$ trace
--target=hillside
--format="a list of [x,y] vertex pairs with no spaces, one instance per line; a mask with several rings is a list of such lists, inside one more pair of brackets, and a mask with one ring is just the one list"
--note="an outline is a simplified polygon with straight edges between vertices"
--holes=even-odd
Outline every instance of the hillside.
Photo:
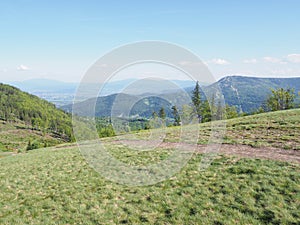
[[[133,103],[135,103],[129,113],[130,116],[136,116],[150,118],[153,112],[158,112],[164,106],[166,113],[170,118],[172,114],[171,109],[172,105],[168,101],[158,97],[143,97],[125,94],[114,94],[109,96],[98,97],[96,101],[95,111],[95,115],[90,115],[91,110],[90,110],[93,105],[94,99],[91,99],[75,104],[77,114],[84,116],[89,116],[104,117],[111,116],[113,105],[115,104],[118,106],[116,108],[113,115],[117,116],[122,115],[128,108]],[[71,113],[72,111],[73,105],[67,105],[60,108],[65,111]],[[115,101],[116,98],[118,98],[118,103],[116,104]]]
[[[300,109],[291,109],[293,110],[288,110],[264,113],[226,120],[226,132],[224,138],[223,143],[237,145],[246,145],[258,148],[261,147],[267,147],[283,149],[300,150]],[[199,128],[200,135],[198,140],[198,144],[207,144],[211,134],[211,122],[198,125],[192,125],[187,131],[191,133],[190,137]],[[165,142],[177,142],[180,137],[175,135],[180,128],[178,127],[173,127],[168,129],[167,135],[165,138]]]
[[[294,88],[297,95],[300,90],[300,77],[296,78],[263,78],[239,76],[228,76],[211,85],[207,86],[203,85],[202,88],[206,93],[210,93],[217,85],[220,89],[225,99],[225,103],[231,106],[236,106],[238,112],[242,112],[251,113],[258,109],[265,101],[271,92],[271,88],[274,89],[281,87],[286,88]],[[131,115],[135,115],[137,114],[142,117],[151,117],[153,111],[157,111],[162,107],[164,107],[168,116],[171,116],[171,108],[173,104],[178,107],[188,103],[179,101],[185,98],[181,96],[183,92],[174,92],[175,90],[163,93],[153,93],[153,97],[144,98],[143,101],[139,101],[132,110]],[[97,97],[96,116],[100,117],[105,116],[110,116],[112,107],[117,94],[112,94],[112,95]],[[135,95],[122,93],[121,98],[126,102],[134,102],[139,98],[143,97],[143,95]],[[78,107],[83,109],[86,107],[90,106],[91,100],[87,100],[77,104]],[[72,112],[72,105],[71,104],[60,107],[67,112]],[[191,87],[185,88],[186,93],[190,94],[194,88],[193,86]],[[294,103],[299,106],[300,104],[300,96],[297,96]],[[81,115],[88,115],[83,110]],[[163,99],[172,100],[172,102],[167,102]],[[204,92],[202,92],[202,97],[205,98]],[[145,104],[145,102],[151,102],[151,104]],[[139,91],[142,91],[139,86]]]
[[[237,144],[250,145],[260,137],[266,141],[262,144],[275,144],[279,148],[283,143],[289,146],[289,138],[294,137],[292,146],[299,146],[300,122],[300,110],[290,110],[279,112],[269,113],[228,120],[227,125],[228,132],[225,141],[235,145],[230,145],[231,154],[239,156],[229,156],[219,155],[205,171],[199,171],[199,165],[203,156],[197,153],[179,173],[164,181],[154,185],[141,187],[131,187],[116,184],[105,179],[88,165],[76,146],[68,144],[50,148],[30,151],[29,153],[0,159],[0,220],[0,224],[143,224],[296,224],[300,223],[299,207],[300,197],[300,168],[298,163],[291,164],[274,160],[264,160],[254,154],[249,154],[245,158],[239,154],[239,148]],[[147,165],[165,159],[172,150],[172,145],[162,146],[153,151],[134,151],[117,141],[119,137],[102,139],[108,151],[116,158],[130,165]],[[200,128],[200,144],[206,142],[203,138],[208,134],[210,125],[206,123],[199,126],[191,126],[189,130],[193,133],[195,128]],[[176,128],[167,128],[168,139],[164,139],[165,143],[176,142]],[[266,149],[272,159],[274,150]],[[299,151],[284,150],[292,155]]]
[[[255,77],[235,76],[230,76],[223,78],[216,83],[205,88],[209,89],[212,88],[216,85],[218,85],[222,92],[224,96],[225,100],[227,104],[236,106],[240,110],[248,113],[254,111],[260,107],[271,93],[270,89],[285,88],[294,88],[297,95],[300,90],[300,77],[290,78],[259,78]],[[296,104],[300,104],[300,95],[296,100],[295,99]]]
[[45,146],[70,141],[72,138],[71,116],[58,109],[52,104],[33,95],[23,92],[16,88],[5,84],[0,84],[0,130],[1,134],[0,141],[0,151],[15,151],[24,149],[29,141],[35,141],[43,143]]

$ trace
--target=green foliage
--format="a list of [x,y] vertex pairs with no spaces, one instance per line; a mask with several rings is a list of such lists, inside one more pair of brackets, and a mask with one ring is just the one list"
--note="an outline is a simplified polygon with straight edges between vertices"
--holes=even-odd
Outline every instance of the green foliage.
[[[26,150],[29,151],[27,150],[32,150],[37,149],[42,147],[40,143],[39,142],[35,140],[33,141],[29,140],[28,143]],[[44,145],[43,147],[45,147]]]
[[0,84],[0,119],[12,123],[20,121],[24,122],[27,126],[32,128],[32,129],[54,134],[60,138],[70,141],[73,140],[72,129],[71,116],[58,109],[52,104],[33,95],[23,92],[18,89],[8,85]]
[[180,113],[181,120],[183,125],[187,125],[192,123],[194,114],[194,108],[192,106],[188,105],[183,105],[181,110]]
[[202,122],[208,122],[212,120],[212,111],[208,100],[206,100],[202,102],[201,107],[201,112]]
[[225,117],[226,119],[230,119],[238,117],[239,115],[237,112],[237,110],[235,106],[229,106],[227,103],[224,110],[225,110]]
[[175,126],[179,126],[181,123],[181,119],[177,108],[174,104],[174,106],[172,106],[172,112],[174,120],[174,121],[173,125]]
[[272,93],[273,94],[269,96],[266,102],[267,102],[267,106],[268,110],[273,111],[281,110],[290,109],[294,107],[294,102],[295,96],[294,89],[286,88],[288,89],[281,88],[277,88],[279,89],[271,89]]
[[229,119],[238,117],[239,115],[235,106],[230,106],[227,104],[224,106],[222,105],[220,100],[215,98],[215,94],[212,94],[211,98],[202,100],[201,97],[200,87],[198,83],[198,81],[192,93],[192,97],[191,97],[193,104],[194,109],[193,113],[197,115],[199,122],[208,122],[212,120],[220,120],[225,118]]
[[28,140],[34,140],[41,144],[41,147],[48,146],[52,146],[60,144],[67,141],[52,133],[46,133],[43,131],[36,130],[31,128],[31,126],[27,125],[22,121],[16,122],[8,122],[0,120],[0,150],[10,152],[24,152],[28,145]]
[[[97,132],[100,138],[105,137],[110,137],[115,136],[119,134],[122,134],[130,132],[134,132],[142,130],[146,130],[150,128],[149,125],[149,121],[148,119],[138,118],[127,119],[123,118],[119,118],[101,117],[96,117],[95,119]],[[112,124],[113,121],[113,126]]]
[[100,138],[105,137],[111,137],[116,135],[113,127],[111,123],[111,121],[109,117],[104,117],[100,118],[96,118],[96,127],[98,134]]
[[200,123],[202,119],[202,115],[201,100],[200,86],[198,81],[197,80],[196,85],[193,91],[192,92],[192,101],[194,108],[194,113],[196,114],[199,121],[199,123]]
[[160,111],[159,109],[159,117],[163,120],[167,119],[166,118],[166,115],[164,107],[161,107]]
[[[207,93],[214,87],[220,88],[221,91],[227,104],[231,106],[236,106],[237,110],[239,113],[243,112],[250,113],[257,110],[266,100],[271,93],[272,95],[271,89],[275,90],[282,87],[290,87],[294,89],[296,93],[300,91],[300,77],[290,78],[262,78],[239,76],[228,76],[209,86],[203,88]],[[295,97],[295,105],[300,104],[300,95]]]

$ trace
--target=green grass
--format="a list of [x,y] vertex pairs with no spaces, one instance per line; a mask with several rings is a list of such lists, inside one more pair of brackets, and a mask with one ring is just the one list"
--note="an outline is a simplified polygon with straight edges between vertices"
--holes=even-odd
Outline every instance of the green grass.
[[[280,111],[249,116],[232,119],[226,121],[226,133],[224,137],[223,143],[232,144],[240,144],[249,145],[255,147],[272,147],[284,149],[289,149],[300,150],[300,109]],[[46,134],[46,135],[39,131],[33,130],[21,123],[15,123],[11,124],[0,121],[0,153],[2,152],[11,151],[16,152],[25,150],[29,140],[35,140],[41,143],[46,143],[51,146],[58,144],[63,143],[63,140],[58,139]],[[211,134],[211,123],[205,123],[198,125],[191,125],[188,129],[184,129],[185,135],[180,132],[180,127],[166,128],[166,136],[164,139],[165,142],[176,142],[180,141],[191,142],[195,142],[195,134],[199,131],[198,144],[207,144]],[[136,134],[138,139],[147,139],[149,135],[149,131],[141,131]],[[187,139],[191,137],[191,141]],[[184,136],[183,140],[180,139]]]
[[[170,179],[152,186],[138,187],[129,187],[116,184],[106,180],[93,170],[89,166],[76,148],[66,145],[61,148],[54,148],[35,150],[26,153],[0,159],[0,224],[271,224],[300,224],[300,169],[299,165],[273,161],[248,159],[239,159],[232,157],[219,156],[207,170],[203,171],[198,170],[201,155],[195,155],[181,171]],[[130,164],[130,155],[136,160],[136,153],[130,153],[128,149],[123,149],[119,152],[115,149],[109,150],[122,160]],[[167,154],[159,149],[151,153],[142,152],[148,157],[141,157],[139,163],[146,163],[150,160],[158,160],[157,156]]]
[[[300,150],[300,109],[292,109],[294,110],[289,110],[266,113],[242,117],[226,120],[226,133],[224,137],[223,143],[230,144],[240,144],[249,145],[253,147],[272,147],[286,149]],[[186,129],[191,135],[199,130],[199,135],[198,144],[207,144],[211,133],[211,123],[202,123],[204,124],[190,126],[190,129]],[[167,135],[164,141],[167,142],[176,142],[180,140],[180,128],[177,127],[173,128],[168,128]]]
[[23,152],[25,151],[28,144],[29,140],[34,141],[41,143],[41,145],[46,144],[48,145],[46,146],[52,146],[63,143],[65,142],[61,139],[59,139],[54,137],[37,130],[32,130],[31,127],[21,122],[16,122],[10,123],[0,120],[0,153],[3,152]]
[[[205,171],[199,171],[199,164],[203,156],[199,154],[193,156],[189,162],[180,172],[169,179],[151,186],[137,187],[130,187],[113,183],[103,178],[90,167],[74,145],[65,144],[55,147],[31,151],[6,157],[0,154],[0,224],[181,224],[300,224],[300,164],[292,164],[285,162],[255,159],[241,159],[219,155]],[[289,149],[299,149],[299,131],[300,109],[249,116],[227,120],[227,131],[224,142],[232,144],[247,144],[255,147],[268,146]],[[103,139],[110,154],[119,160],[129,165],[146,165],[163,160],[170,155],[173,149],[157,149],[153,151],[134,151],[114,140],[128,137],[124,136]],[[2,143],[14,142],[23,143],[24,139],[19,130],[11,124],[2,125],[0,127]],[[193,137],[199,128],[199,138],[198,143],[207,143],[210,134],[211,124],[207,123],[199,126],[194,125],[185,129],[186,137]],[[180,130],[177,126],[166,130],[165,142],[178,142],[180,138]],[[149,135],[149,131],[137,133],[137,138],[146,140]],[[16,132],[14,137],[5,134],[12,131]]]

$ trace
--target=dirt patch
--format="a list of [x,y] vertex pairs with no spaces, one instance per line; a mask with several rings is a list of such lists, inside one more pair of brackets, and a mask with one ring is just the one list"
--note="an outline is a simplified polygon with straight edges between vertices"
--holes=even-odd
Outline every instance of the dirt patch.
[[[289,150],[267,147],[259,148],[255,148],[250,146],[244,145],[236,145],[224,144],[220,145],[220,148],[216,147],[208,148],[208,145],[200,145],[184,143],[179,143],[163,142],[155,147],[164,148],[179,148],[186,151],[194,151],[198,153],[218,152],[219,154],[230,155],[234,155],[239,157],[250,158],[266,159],[299,163],[300,165],[300,151],[294,150]],[[117,143],[122,144],[129,146],[148,146],[155,145],[158,143],[149,141],[141,140],[124,140],[120,141],[113,141]]]

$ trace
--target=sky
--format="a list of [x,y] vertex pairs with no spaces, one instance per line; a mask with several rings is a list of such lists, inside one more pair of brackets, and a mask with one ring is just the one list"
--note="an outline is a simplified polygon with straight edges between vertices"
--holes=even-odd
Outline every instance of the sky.
[[8,1],[0,0],[0,82],[44,78],[72,82],[79,82],[87,71],[99,58],[117,47],[130,43],[147,40],[157,40],[173,43],[188,49],[197,55],[208,67],[216,79],[229,75],[241,75],[265,77],[291,77],[300,76],[300,0],[263,0],[241,1],[237,0],[173,1],[169,0],[161,1],[128,1],[54,0],[14,0]]

